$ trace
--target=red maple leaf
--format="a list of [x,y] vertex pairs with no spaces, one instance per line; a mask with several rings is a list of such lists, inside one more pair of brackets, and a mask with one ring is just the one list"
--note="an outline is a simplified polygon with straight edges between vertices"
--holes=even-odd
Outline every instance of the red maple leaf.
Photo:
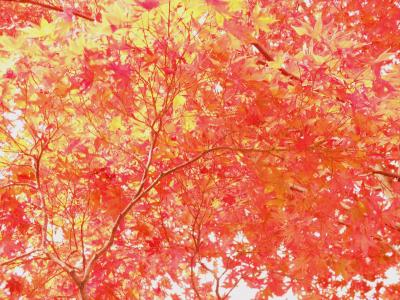
[[144,1],[139,1],[137,2],[139,5],[147,10],[151,10],[159,6],[160,2],[159,0],[146,0]]

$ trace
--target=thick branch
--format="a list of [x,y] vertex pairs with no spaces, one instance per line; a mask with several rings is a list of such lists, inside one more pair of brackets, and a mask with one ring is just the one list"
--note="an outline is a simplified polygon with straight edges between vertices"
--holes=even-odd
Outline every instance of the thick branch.
[[[49,4],[43,3],[38,2],[29,0],[0,0],[0,1],[17,3],[34,5],[37,6],[39,6],[46,9],[55,11],[60,12],[64,12],[64,10],[62,7]],[[72,13],[74,16],[85,19],[91,21],[95,21],[93,20],[95,19],[90,16],[84,15],[84,14],[77,11],[73,10]]]
[[88,299],[88,296],[85,289],[84,285],[80,285],[79,288],[79,295],[78,299],[80,300],[84,300]]
[[81,285],[81,281],[77,274],[76,275],[75,269],[68,265],[60,259],[55,255],[47,251],[46,252],[46,256],[58,265],[67,273],[68,273],[73,280],[78,286],[79,288]]

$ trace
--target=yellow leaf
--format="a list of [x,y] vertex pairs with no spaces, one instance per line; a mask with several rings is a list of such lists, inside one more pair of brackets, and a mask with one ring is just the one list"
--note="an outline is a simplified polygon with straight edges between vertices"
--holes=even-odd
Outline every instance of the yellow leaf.
[[49,36],[54,34],[56,26],[56,24],[52,22],[48,23],[46,19],[42,18],[39,26],[36,26],[22,30],[29,36],[27,37],[33,38]]
[[364,83],[365,86],[369,88],[372,88],[373,86],[373,81],[371,80],[365,80]]
[[274,16],[269,13],[266,9],[261,8],[259,4],[257,3],[254,8],[253,13],[253,20],[255,27],[257,31],[261,29],[262,30],[266,32],[270,31],[268,24],[269,25],[276,22],[277,21]]
[[69,49],[71,53],[76,55],[80,55],[82,54],[86,44],[86,42],[82,34],[78,38],[72,39],[71,40],[69,45]]
[[189,112],[185,112],[183,115],[183,126],[184,132],[189,132],[193,130],[196,126],[196,117],[194,113]]
[[268,66],[273,69],[279,69],[283,67],[284,61],[285,60],[284,55],[278,55],[274,60],[274,61],[269,63]]
[[334,68],[339,62],[340,61],[336,59],[332,59],[328,61],[327,64],[330,68]]
[[215,209],[219,209],[217,208],[221,207],[221,201],[220,201],[217,199],[213,199],[212,202],[211,206]]
[[308,33],[307,29],[303,28],[305,27],[300,27],[292,26],[292,27],[296,32],[297,34],[301,36],[304,35]]
[[188,15],[192,15],[193,18],[197,20],[199,18],[206,14],[208,12],[208,8],[205,1],[191,0],[184,0],[182,1],[186,7],[188,11]]
[[111,24],[115,25],[119,25],[126,22],[131,21],[131,20],[128,15],[128,10],[123,8],[125,7],[124,3],[118,3],[118,1],[117,1],[108,7],[105,14],[104,15],[107,21]]
[[173,110],[175,111],[181,108],[186,103],[186,99],[182,95],[178,95],[174,98],[173,103]]
[[315,40],[320,41],[321,37],[323,24],[322,22],[322,18],[321,14],[317,14],[316,17],[316,23],[314,27],[314,29],[312,33],[312,36]]
[[314,60],[317,64],[322,64],[326,62],[329,58],[329,56],[321,56],[314,54],[312,56]]
[[336,45],[340,48],[349,48],[353,46],[355,44],[354,41],[348,40],[338,40],[340,41],[336,41]]
[[292,27],[296,32],[299,35],[312,35],[314,29],[313,29],[311,25],[305,22],[301,22],[301,26],[300,27],[292,26]]
[[110,23],[106,21],[105,21],[101,23],[94,22],[87,25],[88,26],[88,30],[95,36],[97,37],[104,36],[112,34],[112,29],[111,31]]
[[243,0],[232,0],[230,1],[229,2],[229,10],[230,12],[234,12],[241,11],[246,8],[246,2]]
[[218,26],[222,26],[224,23],[225,17],[221,14],[217,12],[216,11],[215,19]]
[[255,24],[256,22],[257,28],[258,26],[260,30],[261,29],[265,31],[269,31],[269,29],[268,25],[275,23],[277,20],[273,17],[275,16],[265,15],[264,16],[260,16],[255,19]]
[[1,44],[3,49],[9,52],[20,49],[24,43],[26,39],[24,38],[18,37],[20,38],[14,38],[4,35],[2,36],[0,36],[0,46]]
[[150,132],[149,128],[147,128],[143,126],[135,125],[137,126],[133,126],[132,133],[135,140],[142,140],[140,141],[148,140],[150,137]]
[[119,129],[123,128],[122,121],[122,120],[121,116],[116,116],[118,117],[114,117],[111,121],[109,125],[109,129],[112,131],[115,131]]

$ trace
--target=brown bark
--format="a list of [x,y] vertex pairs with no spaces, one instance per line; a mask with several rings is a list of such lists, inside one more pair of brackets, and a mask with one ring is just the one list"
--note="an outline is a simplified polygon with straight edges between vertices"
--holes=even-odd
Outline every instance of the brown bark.
[[81,300],[87,300],[89,299],[87,294],[85,285],[81,285],[79,286],[79,290],[78,299]]

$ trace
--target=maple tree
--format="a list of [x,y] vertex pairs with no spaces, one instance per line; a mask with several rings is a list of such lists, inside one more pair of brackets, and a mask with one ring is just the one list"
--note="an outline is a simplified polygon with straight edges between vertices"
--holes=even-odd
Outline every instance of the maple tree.
[[165,0],[72,2],[14,1],[1,0],[0,67],[0,110],[0,249],[1,253],[0,298],[27,299],[57,299],[63,297],[93,299],[227,299],[241,282],[257,290],[257,299],[284,294],[290,287],[298,297],[306,299],[351,299],[369,294],[376,298],[399,299],[400,284],[386,285],[383,279],[388,268],[398,267],[400,256],[400,64],[400,3],[395,1],[288,1]]

